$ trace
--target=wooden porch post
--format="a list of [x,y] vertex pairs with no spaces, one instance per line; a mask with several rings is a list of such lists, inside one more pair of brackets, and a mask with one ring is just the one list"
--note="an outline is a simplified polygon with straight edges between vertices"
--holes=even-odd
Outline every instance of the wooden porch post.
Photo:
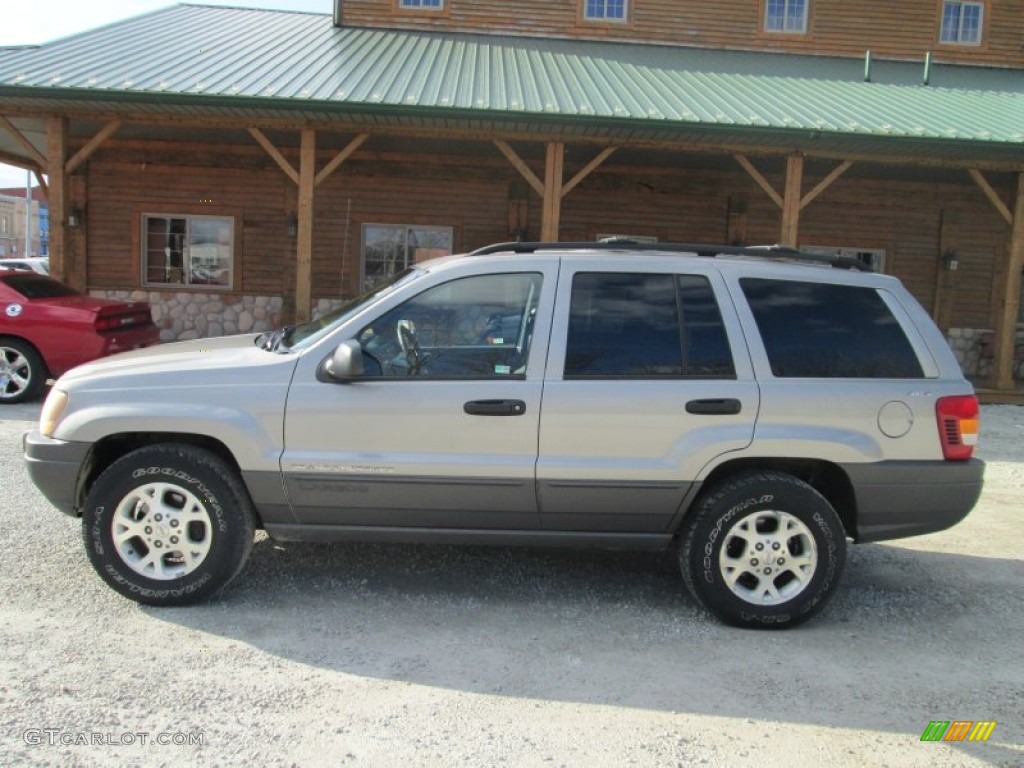
[[563,184],[564,152],[564,142],[549,142],[547,148],[544,189],[544,203],[542,219],[541,240],[547,242],[556,242],[559,238],[560,213]]
[[792,248],[797,247],[801,201],[801,195],[804,159],[802,154],[797,153],[787,156],[787,170],[782,212],[782,222],[780,238],[780,245]]
[[301,133],[297,227],[295,320],[300,323],[308,321],[311,315],[312,274],[311,269],[314,215],[314,194],[316,174],[316,132],[312,129],[303,129]]
[[55,116],[47,119],[46,142],[46,169],[48,176],[48,195],[50,238],[50,253],[49,257],[50,273],[55,279],[65,281],[67,274],[67,267],[65,260],[68,252],[67,243],[67,194],[65,168],[67,136],[67,119]]
[[995,385],[998,390],[1011,390],[1015,387],[1013,374],[1015,351],[1017,317],[1018,319],[1022,269],[1024,269],[1024,172],[1018,173],[1016,199],[1013,216],[1004,292],[1001,304],[1001,311],[997,316],[995,359]]

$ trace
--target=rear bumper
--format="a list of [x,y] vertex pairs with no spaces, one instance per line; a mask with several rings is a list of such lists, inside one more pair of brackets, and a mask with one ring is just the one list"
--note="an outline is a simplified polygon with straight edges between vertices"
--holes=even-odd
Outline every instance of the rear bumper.
[[984,463],[976,459],[965,462],[927,461],[893,461],[870,464],[843,464],[855,491],[858,512],[855,539],[860,542],[878,541],[919,535],[944,530],[963,520],[979,500],[983,483]]
[[104,331],[97,334],[99,350],[95,357],[97,358],[158,344],[160,340],[160,330],[154,323],[111,331]]
[[23,434],[23,450],[29,475],[34,484],[53,505],[66,514],[73,516],[77,515],[76,496],[79,474],[91,448],[91,443],[66,442],[44,437],[37,431],[30,431]]

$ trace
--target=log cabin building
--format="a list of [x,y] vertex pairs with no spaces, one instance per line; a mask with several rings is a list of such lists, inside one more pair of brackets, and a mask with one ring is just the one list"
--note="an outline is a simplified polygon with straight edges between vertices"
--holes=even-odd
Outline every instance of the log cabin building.
[[673,0],[334,0],[333,13],[315,14],[181,4],[40,46],[0,49],[0,161],[31,169],[48,188],[52,273],[92,294],[149,299],[166,340],[260,329],[317,315],[415,260],[512,239],[580,241],[615,235],[661,240],[788,245],[851,254],[903,280],[943,328],[967,373],[994,398],[1019,392],[1024,375],[1021,273],[1024,268],[1024,4],[1017,0]]

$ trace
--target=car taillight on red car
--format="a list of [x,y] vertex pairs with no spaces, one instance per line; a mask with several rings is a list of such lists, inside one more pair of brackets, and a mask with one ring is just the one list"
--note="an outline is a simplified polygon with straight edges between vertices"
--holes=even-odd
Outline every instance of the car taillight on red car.
[[950,461],[965,461],[971,458],[978,439],[979,427],[979,404],[976,396],[972,395],[940,397],[936,404],[937,419],[939,434],[945,460]]
[[149,317],[141,313],[134,313],[132,314],[127,314],[100,316],[96,317],[95,326],[97,331],[109,331],[144,324],[149,321]]

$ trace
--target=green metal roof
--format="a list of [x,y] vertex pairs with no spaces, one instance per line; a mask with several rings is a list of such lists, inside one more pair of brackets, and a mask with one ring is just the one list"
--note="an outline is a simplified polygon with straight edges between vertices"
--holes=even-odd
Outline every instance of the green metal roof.
[[571,133],[618,131],[620,135],[668,136],[755,133],[779,139],[792,131],[808,132],[815,137],[851,140],[905,139],[932,147],[990,149],[1024,161],[1024,76],[1021,70],[933,65],[929,85],[922,85],[923,64],[874,62],[871,82],[864,82],[863,60],[557,39],[333,27],[331,15],[179,5],[29,49],[7,49],[0,56],[0,107],[52,106],[72,101],[113,106],[131,103],[134,111],[178,110],[190,114],[231,114],[250,116],[295,109],[308,118],[344,117],[394,124],[434,122],[530,127],[559,125]]

